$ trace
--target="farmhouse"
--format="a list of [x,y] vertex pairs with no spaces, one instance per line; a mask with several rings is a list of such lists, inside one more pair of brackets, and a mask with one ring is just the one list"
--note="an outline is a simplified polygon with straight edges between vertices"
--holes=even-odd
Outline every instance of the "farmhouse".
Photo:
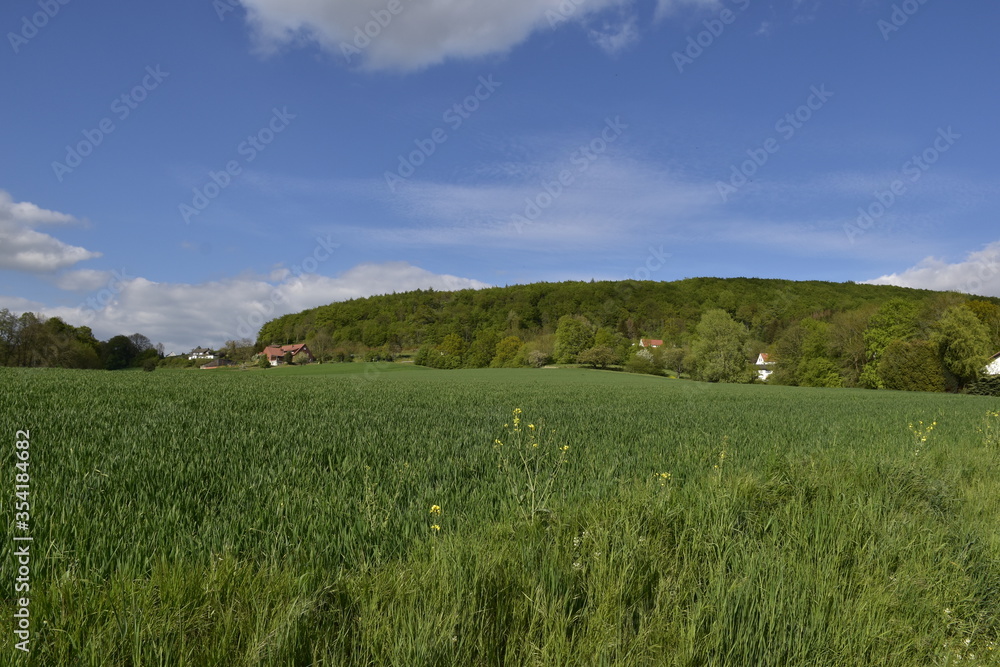
[[988,364],[984,370],[985,374],[990,375],[1000,375],[1000,351],[991,357]]
[[198,347],[191,351],[189,356],[189,360],[202,359],[215,359],[216,357],[212,350],[205,348]]
[[762,381],[767,381],[769,377],[773,374],[773,367],[775,363],[768,353],[760,353],[755,363],[757,370],[758,379]]
[[305,343],[280,346],[269,346],[265,348],[261,354],[265,355],[271,365],[274,366],[284,363],[284,358],[286,353],[291,353],[293,363],[309,363],[315,361],[315,359]]
[[663,340],[651,339],[640,339],[639,346],[643,348],[657,348],[663,346]]

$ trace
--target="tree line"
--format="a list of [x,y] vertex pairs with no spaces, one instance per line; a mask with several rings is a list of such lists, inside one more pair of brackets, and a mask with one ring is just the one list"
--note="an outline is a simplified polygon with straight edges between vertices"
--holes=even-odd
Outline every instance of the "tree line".
[[[271,320],[261,328],[256,346],[306,341],[319,360],[391,359],[404,350],[415,351],[415,363],[440,368],[538,366],[550,363],[574,363],[652,373],[667,373],[715,382],[751,382],[759,376],[752,363],[762,351],[775,360],[771,382],[803,386],[831,386],[956,391],[976,381],[990,354],[1000,351],[1000,299],[895,287],[814,281],[698,278],[669,282],[630,281],[544,283],[452,292],[424,290],[340,302]],[[664,345],[653,350],[636,345],[641,338],[660,339]]]
[[144,334],[117,335],[104,342],[95,338],[90,328],[86,326],[74,327],[57,317],[47,318],[28,312],[17,316],[5,308],[0,310],[0,366],[51,367],[118,370],[128,368],[154,369],[163,355],[162,345],[154,345]]

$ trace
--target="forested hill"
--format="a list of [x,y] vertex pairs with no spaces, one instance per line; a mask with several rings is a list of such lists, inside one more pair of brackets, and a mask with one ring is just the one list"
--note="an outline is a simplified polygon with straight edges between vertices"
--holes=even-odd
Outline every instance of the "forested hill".
[[532,351],[537,359],[578,360],[559,352],[555,334],[561,319],[570,316],[582,324],[581,341],[617,351],[620,361],[627,360],[631,344],[642,338],[664,339],[665,348],[687,349],[699,338],[698,326],[706,312],[724,310],[745,332],[745,354],[755,356],[758,351],[778,352],[785,363],[785,381],[799,383],[790,369],[807,352],[827,359],[841,377],[824,380],[856,385],[863,367],[891,342],[931,341],[942,317],[951,307],[963,305],[978,318],[989,334],[987,345],[1000,349],[1000,299],[867,284],[739,278],[693,278],[670,282],[635,281],[542,283],[450,292],[423,290],[339,302],[268,321],[260,330],[257,345],[309,341],[320,355],[384,352],[390,355],[405,349],[430,349],[453,366],[481,366],[526,363]]

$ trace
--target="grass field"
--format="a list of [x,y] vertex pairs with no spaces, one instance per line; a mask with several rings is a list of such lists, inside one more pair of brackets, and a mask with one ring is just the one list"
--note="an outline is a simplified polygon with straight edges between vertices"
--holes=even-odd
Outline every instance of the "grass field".
[[[15,430],[31,430],[31,654],[22,657],[5,631],[1,661],[37,665],[930,665],[1000,664],[1000,420],[997,399],[933,394],[711,385],[628,374],[567,369],[433,371],[411,366],[346,364],[247,372],[118,372],[0,369],[4,498],[14,494]],[[13,512],[9,504],[0,575],[4,617],[14,614]]]

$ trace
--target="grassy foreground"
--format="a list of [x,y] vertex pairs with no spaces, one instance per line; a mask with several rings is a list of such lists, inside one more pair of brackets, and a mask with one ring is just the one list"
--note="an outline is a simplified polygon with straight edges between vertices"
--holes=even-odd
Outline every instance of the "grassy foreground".
[[[21,656],[8,630],[0,638],[0,664],[63,665],[895,665],[1000,664],[1000,420],[997,399],[931,394],[715,385],[585,370],[433,371],[411,367],[362,364],[248,372],[106,372],[0,369],[4,499],[12,496],[15,430],[31,430],[32,651]],[[0,567],[1,613],[10,620],[15,606],[12,507],[4,503],[8,519]]]

